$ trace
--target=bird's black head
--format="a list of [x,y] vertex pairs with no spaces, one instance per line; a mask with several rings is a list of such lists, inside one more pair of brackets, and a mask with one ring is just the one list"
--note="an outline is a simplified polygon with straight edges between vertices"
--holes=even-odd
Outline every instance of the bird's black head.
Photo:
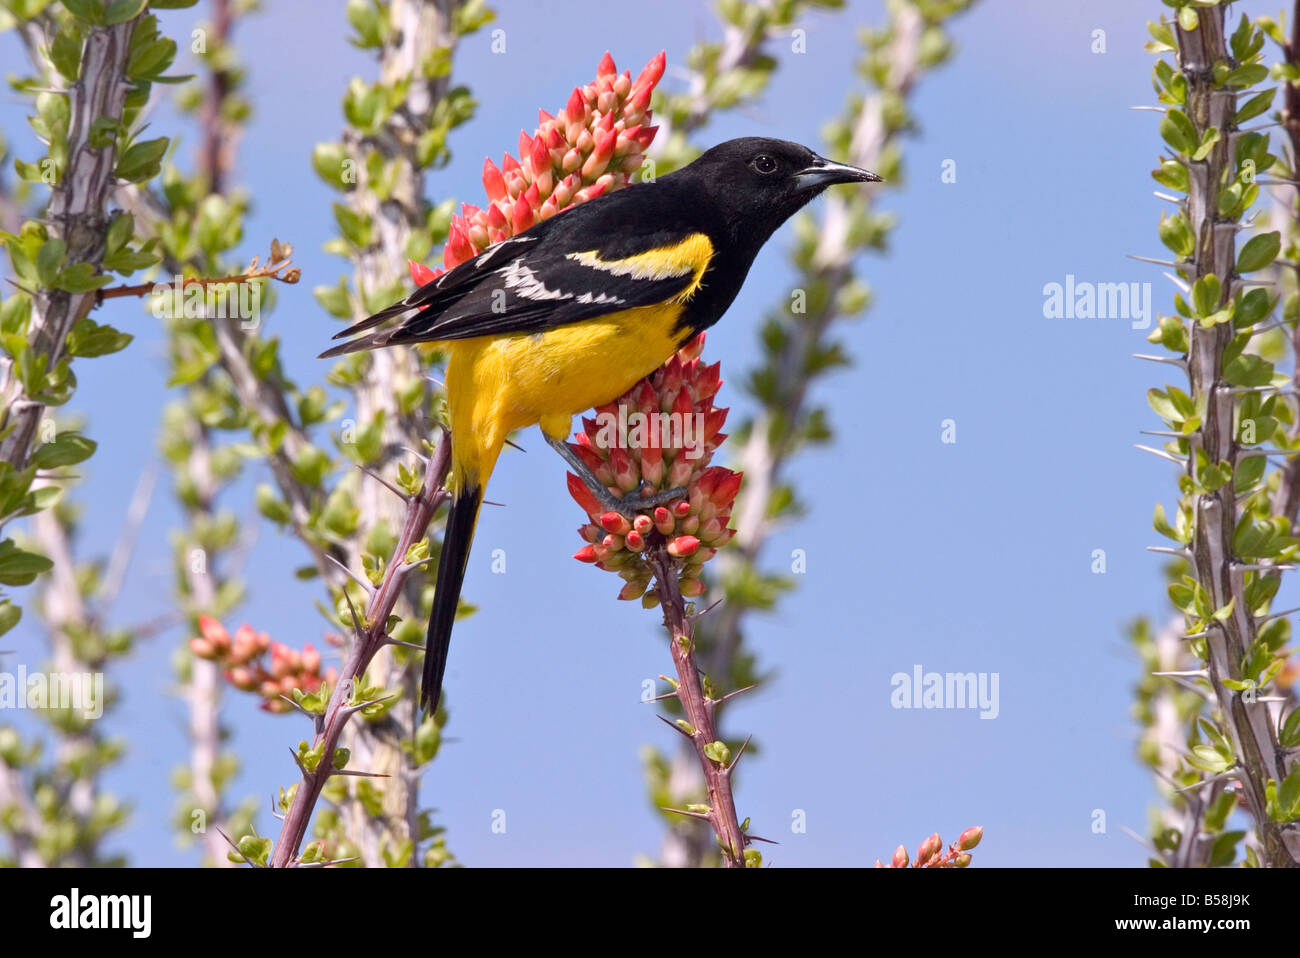
[[831,185],[845,183],[878,182],[882,179],[874,173],[829,160],[794,142],[767,138],[747,137],[726,141],[708,150],[684,170],[708,188],[711,198],[737,233],[736,240],[762,243],[789,217]]

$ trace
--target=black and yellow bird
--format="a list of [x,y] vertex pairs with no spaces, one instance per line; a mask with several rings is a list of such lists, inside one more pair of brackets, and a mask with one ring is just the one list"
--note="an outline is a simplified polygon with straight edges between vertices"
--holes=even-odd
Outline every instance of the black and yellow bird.
[[[452,497],[438,569],[423,672],[422,705],[437,710],[449,643],[477,517],[487,482],[511,432],[535,424],[604,505],[627,516],[677,495],[614,497],[566,445],[573,416],[617,397],[668,360],[687,340],[718,321],[737,295],[760,248],[784,221],[832,184],[880,181],[873,173],[825,159],[795,142],[743,137],[717,145],[677,172],[600,197],[547,219],[439,276],[405,299],[337,334],[336,339],[361,335],[322,353],[322,358],[386,346],[437,343],[447,352],[446,391],[452,438],[451,467],[447,487]],[[378,329],[385,321],[415,311],[397,324]]]

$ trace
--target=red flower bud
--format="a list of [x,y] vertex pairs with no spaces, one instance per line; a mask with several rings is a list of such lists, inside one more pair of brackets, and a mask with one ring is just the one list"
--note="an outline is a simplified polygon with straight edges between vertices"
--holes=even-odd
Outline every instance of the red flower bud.
[[608,532],[620,535],[624,534],[632,527],[626,518],[617,512],[610,511],[600,515],[600,525]]
[[743,472],[730,472],[718,481],[710,498],[716,503],[728,505],[733,502],[740,488],[743,478]]
[[570,495],[587,514],[593,516],[598,515],[601,507],[586,485],[575,475],[568,473],[566,479]]
[[691,535],[681,535],[669,541],[666,548],[669,554],[675,557],[684,557],[692,555],[698,548],[701,540]]
[[444,265],[449,269],[469,260],[474,254],[474,250],[463,230],[453,225],[447,243],[444,248]]
[[647,63],[635,82],[634,86],[638,91],[643,90],[649,91],[657,84],[664,74],[666,66],[666,51],[662,51]]
[[529,157],[530,164],[535,177],[551,172],[552,164],[550,150],[543,137],[539,136],[533,141]]
[[532,226],[534,221],[533,211],[525,196],[521,195],[514,205],[513,214],[513,226],[515,233],[522,232]]
[[506,196],[506,188],[502,172],[489,158],[485,158],[482,180],[488,198],[493,201],[500,200]]
[[581,121],[585,117],[586,107],[585,100],[580,90],[575,87],[566,105],[564,113],[566,118],[570,124]]

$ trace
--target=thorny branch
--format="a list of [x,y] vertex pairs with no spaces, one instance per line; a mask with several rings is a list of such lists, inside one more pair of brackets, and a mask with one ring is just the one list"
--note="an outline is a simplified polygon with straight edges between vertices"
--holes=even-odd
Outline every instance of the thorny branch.
[[351,647],[323,715],[316,717],[316,735],[312,743],[313,750],[320,750],[321,757],[314,768],[304,770],[303,780],[297,787],[270,862],[274,868],[294,865],[316,803],[328,779],[340,771],[334,767],[335,751],[349,718],[365,704],[354,700],[357,683],[376,654],[388,643],[387,624],[412,571],[419,568],[418,564],[408,564],[406,558],[412,547],[424,540],[434,516],[447,496],[443,487],[450,464],[450,444],[448,434],[442,429],[435,452],[426,465],[424,482],[419,494],[408,499],[401,533],[381,583],[371,596],[362,621],[357,622]]

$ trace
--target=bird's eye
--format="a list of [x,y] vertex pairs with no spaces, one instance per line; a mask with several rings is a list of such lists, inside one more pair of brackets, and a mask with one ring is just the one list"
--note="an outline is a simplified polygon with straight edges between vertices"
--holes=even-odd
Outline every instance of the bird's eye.
[[759,154],[752,159],[751,165],[758,173],[766,175],[775,172],[778,167],[778,163],[771,155],[765,154]]

